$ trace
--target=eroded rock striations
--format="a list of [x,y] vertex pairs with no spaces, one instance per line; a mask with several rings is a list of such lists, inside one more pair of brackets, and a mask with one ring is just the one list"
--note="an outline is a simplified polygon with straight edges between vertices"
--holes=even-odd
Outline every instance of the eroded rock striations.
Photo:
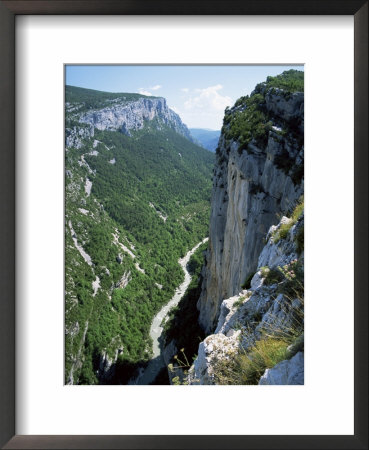
[[[300,92],[289,92],[271,87],[266,83],[261,83],[255,90],[248,101],[239,100],[232,109],[227,109],[217,152],[217,158],[213,179],[212,206],[210,222],[210,236],[206,264],[203,273],[204,280],[198,306],[200,313],[199,321],[207,333],[211,332],[215,329],[219,315],[222,300],[236,295],[248,276],[255,272],[259,255],[264,245],[266,234],[271,225],[277,224],[281,216],[291,211],[303,192],[303,160],[304,94]],[[237,119],[252,120],[252,108],[264,115],[265,123],[257,125],[245,143],[247,133],[235,132]],[[255,105],[249,106],[251,100]],[[265,134],[260,137],[260,131]]]
[[157,119],[159,123],[169,126],[175,131],[193,142],[193,139],[187,127],[183,123],[178,115],[168,107],[165,99],[160,97],[158,98],[142,97],[134,101],[127,101],[121,100],[100,109],[93,109],[79,115],[79,121],[80,123],[89,125],[100,130],[117,130],[129,135],[131,130],[136,131],[142,129],[146,121],[150,121]]
[[217,159],[214,171],[209,244],[202,273],[203,281],[201,294],[197,304],[200,324],[208,335],[199,346],[198,355],[188,374],[188,384],[304,384],[304,285],[304,207],[303,202],[304,180],[304,110],[303,73],[291,70],[276,77],[268,77],[267,81],[258,85],[250,96],[240,98],[232,109],[226,109],[222,131],[217,150]]
[[[245,379],[240,358],[253,359],[255,353],[266,360],[271,359],[269,343],[282,349],[282,359],[272,367],[267,368],[253,383],[246,380],[246,384],[304,384],[304,344],[303,325],[304,321],[303,280],[304,254],[300,238],[304,228],[304,216],[302,211],[295,223],[288,222],[284,216],[278,225],[270,228],[267,241],[258,259],[256,271],[250,282],[250,286],[231,297],[223,300],[220,306],[220,314],[214,334],[210,334],[199,346],[197,358],[189,371],[188,380],[189,384],[211,385],[216,384],[245,384]],[[281,239],[279,233],[282,226],[287,223],[291,226]],[[265,345],[255,351],[255,345],[264,339]]]

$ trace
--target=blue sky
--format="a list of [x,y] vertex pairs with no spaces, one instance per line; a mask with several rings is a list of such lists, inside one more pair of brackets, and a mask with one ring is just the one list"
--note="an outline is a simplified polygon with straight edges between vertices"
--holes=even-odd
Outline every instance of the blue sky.
[[76,86],[110,92],[126,92],[165,97],[170,108],[179,114],[184,123],[191,128],[198,128],[221,129],[225,106],[232,106],[239,97],[251,93],[257,83],[264,81],[268,75],[276,75],[291,68],[303,70],[303,66],[275,65],[223,65],[194,66],[166,65],[161,66],[141,65],[136,66],[130,65],[67,65],[66,70],[66,84]]

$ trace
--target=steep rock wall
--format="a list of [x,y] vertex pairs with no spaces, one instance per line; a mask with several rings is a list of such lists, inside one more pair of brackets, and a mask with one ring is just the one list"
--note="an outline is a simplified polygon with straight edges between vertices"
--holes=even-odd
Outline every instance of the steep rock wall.
[[[217,162],[214,170],[212,200],[212,208],[210,221],[209,244],[203,275],[202,293],[198,302],[199,322],[208,334],[214,330],[217,321],[222,300],[237,294],[246,278],[256,271],[258,257],[264,244],[267,231],[271,225],[278,223],[281,215],[290,212],[303,192],[303,127],[304,93],[287,93],[280,89],[259,86],[252,95],[261,94],[263,99],[259,108],[266,113],[269,120],[267,139],[263,144],[253,137],[245,149],[239,141],[229,137],[229,120],[224,124],[217,151]],[[243,111],[247,106],[237,105],[225,113],[231,117]]]
[[183,123],[178,115],[168,107],[165,98],[141,98],[135,101],[127,102],[122,101],[105,107],[101,109],[88,111],[80,115],[79,122],[90,125],[100,130],[119,130],[129,135],[131,130],[138,130],[143,128],[145,121],[151,121],[156,118],[164,124],[169,126],[177,132],[193,142],[193,139],[187,127]]
[[[248,288],[222,301],[216,329],[199,344],[198,355],[188,374],[188,383],[205,385],[224,384],[243,384],[241,371],[234,362],[240,354],[250,356],[256,342],[266,337],[283,339],[291,343],[286,350],[287,359],[267,369],[263,375],[255,384],[304,384],[304,348],[303,319],[304,304],[301,275],[304,264],[304,249],[298,245],[299,237],[304,228],[304,216],[303,211],[294,225],[288,217],[283,217],[277,226],[272,226],[267,235],[267,241],[260,254],[257,264],[258,269],[252,279]],[[268,272],[274,270],[281,275],[280,268],[285,268],[284,276],[272,281],[268,277]],[[291,227],[284,238],[276,239],[279,231],[284,224],[290,224]],[[231,378],[226,382],[222,381],[222,372],[228,365]],[[290,276],[292,270],[295,274]]]

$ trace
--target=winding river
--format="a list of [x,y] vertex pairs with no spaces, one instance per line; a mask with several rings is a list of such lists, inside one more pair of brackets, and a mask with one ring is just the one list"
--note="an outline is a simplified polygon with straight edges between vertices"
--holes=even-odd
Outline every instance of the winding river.
[[191,281],[191,275],[187,269],[187,265],[190,259],[190,258],[199,247],[199,246],[208,241],[208,238],[205,239],[192,248],[184,257],[179,259],[178,262],[182,268],[185,276],[184,280],[176,290],[170,301],[164,306],[162,308],[153,319],[150,330],[150,335],[153,341],[153,357],[150,361],[146,369],[142,369],[140,374],[135,380],[131,380],[130,384],[143,385],[147,385],[154,381],[160,371],[165,365],[161,352],[160,340],[163,330],[161,326],[162,321],[168,314],[171,309],[178,304],[186,291]]

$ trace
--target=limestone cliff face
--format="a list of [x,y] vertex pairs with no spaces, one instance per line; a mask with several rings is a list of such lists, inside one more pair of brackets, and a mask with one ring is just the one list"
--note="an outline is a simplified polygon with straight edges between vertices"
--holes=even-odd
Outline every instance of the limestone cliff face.
[[119,130],[126,134],[130,135],[130,130],[138,130],[143,128],[146,121],[151,121],[156,118],[159,122],[168,126],[180,134],[192,141],[193,140],[187,127],[182,122],[179,116],[167,106],[165,98],[148,98],[140,98],[134,101],[125,101],[121,100],[97,110],[90,110],[80,115],[79,122],[90,125],[100,130]]
[[266,133],[263,142],[253,136],[245,147],[238,138],[232,138],[229,131],[233,118],[242,113],[248,107],[241,103],[226,112],[226,117],[219,142],[213,180],[212,207],[210,222],[209,244],[206,262],[203,273],[202,293],[198,303],[200,325],[209,333],[213,331],[218,319],[222,300],[232,297],[239,292],[246,278],[255,272],[259,255],[264,245],[266,235],[270,226],[278,223],[282,215],[290,212],[303,192],[303,160],[304,94],[299,92],[287,93],[283,90],[259,85],[249,98],[258,95],[261,101],[258,106],[267,118]]
[[[303,313],[304,309],[303,288],[303,276],[304,254],[300,238],[303,234],[304,224],[304,215],[301,211],[295,223],[290,219],[283,217],[277,226],[271,226],[267,236],[267,241],[259,256],[257,264],[258,269],[253,276],[248,287],[229,298],[224,299],[221,304],[219,317],[215,331],[201,342],[198,349],[198,355],[188,374],[188,383],[205,385],[224,384],[244,384],[242,372],[235,363],[240,354],[252,359],[256,343],[262,340],[281,339],[285,341],[286,350],[285,358],[273,366],[269,366],[252,384],[270,385],[277,384],[304,384],[304,354]],[[287,233],[281,237],[280,230],[284,226],[290,227]],[[224,382],[224,368],[228,366],[228,379]]]

